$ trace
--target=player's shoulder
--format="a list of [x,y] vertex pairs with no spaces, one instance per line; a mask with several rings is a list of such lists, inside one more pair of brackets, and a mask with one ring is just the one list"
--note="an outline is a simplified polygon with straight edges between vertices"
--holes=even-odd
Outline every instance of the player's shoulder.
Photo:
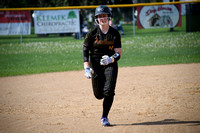
[[110,27],[110,32],[115,34],[119,34],[118,30],[114,28],[111,26]]
[[114,27],[110,26],[109,25],[110,30],[115,31],[117,31]]
[[89,35],[93,35],[97,32],[98,26],[94,26],[89,32]]

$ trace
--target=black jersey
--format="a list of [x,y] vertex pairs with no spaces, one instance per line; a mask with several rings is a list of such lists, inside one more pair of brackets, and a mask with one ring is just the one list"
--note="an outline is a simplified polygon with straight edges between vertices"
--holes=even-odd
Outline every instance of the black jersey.
[[91,57],[99,58],[99,59],[104,55],[112,56],[115,53],[114,48],[121,48],[121,37],[118,31],[112,27],[110,26],[108,31],[107,34],[102,33],[102,32],[98,25],[97,27],[92,30],[87,34],[84,42],[83,51],[83,58],[84,62],[89,60],[89,53]]

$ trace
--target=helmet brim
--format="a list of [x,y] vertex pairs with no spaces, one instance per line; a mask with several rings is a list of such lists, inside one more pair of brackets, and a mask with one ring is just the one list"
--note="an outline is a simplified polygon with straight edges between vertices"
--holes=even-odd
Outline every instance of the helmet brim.
[[95,18],[96,17],[103,14],[108,14],[110,18],[111,16],[111,14],[106,12],[103,12],[95,14]]

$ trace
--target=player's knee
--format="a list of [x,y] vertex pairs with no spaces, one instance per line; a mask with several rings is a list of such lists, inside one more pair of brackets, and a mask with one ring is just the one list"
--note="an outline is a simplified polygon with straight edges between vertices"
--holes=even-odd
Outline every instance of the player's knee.
[[112,97],[116,94],[113,92],[108,92],[103,94],[105,95],[104,96],[108,97]]
[[95,97],[99,100],[103,99],[105,97],[102,95],[95,95]]
[[100,93],[96,93],[94,92],[95,99],[96,97],[99,101],[100,100],[104,98],[104,95]]

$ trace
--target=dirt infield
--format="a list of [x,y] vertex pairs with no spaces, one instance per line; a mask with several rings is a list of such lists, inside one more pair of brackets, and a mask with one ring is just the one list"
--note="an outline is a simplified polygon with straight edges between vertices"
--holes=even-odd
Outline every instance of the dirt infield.
[[100,119],[102,111],[102,101],[94,98],[91,86],[91,81],[84,77],[84,71],[78,71],[51,73],[22,76],[4,77],[0,79],[0,132],[3,133],[105,133],[111,133],[200,133],[200,63],[195,64],[164,65],[158,66],[135,67],[127,68],[119,68],[118,82],[117,83],[115,100],[109,115],[110,121],[112,125],[111,127],[102,127],[100,123]]

